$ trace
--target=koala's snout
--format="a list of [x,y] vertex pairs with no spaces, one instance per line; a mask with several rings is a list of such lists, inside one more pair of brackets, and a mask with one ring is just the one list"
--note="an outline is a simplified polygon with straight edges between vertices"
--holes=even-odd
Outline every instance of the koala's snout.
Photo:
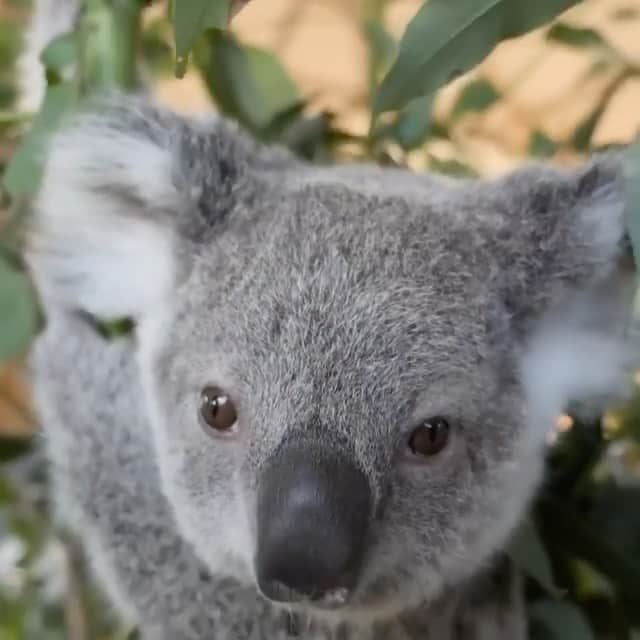
[[261,478],[258,496],[258,518],[257,551],[255,562],[259,587],[265,596],[275,601],[288,602],[310,599],[325,607],[338,607],[346,604],[349,594],[355,585],[360,566],[371,506],[371,492],[366,476],[344,457],[310,445],[283,448],[271,461]]

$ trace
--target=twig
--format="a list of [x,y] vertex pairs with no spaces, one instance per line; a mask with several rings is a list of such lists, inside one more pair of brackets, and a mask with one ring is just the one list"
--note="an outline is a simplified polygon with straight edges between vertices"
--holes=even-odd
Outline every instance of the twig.
[[73,543],[65,541],[64,546],[66,558],[67,574],[67,588],[64,606],[65,623],[68,640],[89,640],[88,625],[83,602],[81,585],[78,576],[78,558]]

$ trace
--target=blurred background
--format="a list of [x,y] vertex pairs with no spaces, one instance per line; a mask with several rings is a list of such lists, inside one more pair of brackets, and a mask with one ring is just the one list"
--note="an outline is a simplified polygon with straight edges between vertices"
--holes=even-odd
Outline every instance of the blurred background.
[[[186,49],[193,47],[190,63],[175,76],[174,32],[166,3],[156,2],[130,13],[126,1],[89,1],[88,29],[130,28],[135,18],[131,41],[120,45],[125,53],[115,62],[109,51],[91,51],[86,39],[61,37],[48,49],[39,72],[43,85],[26,99],[18,99],[25,69],[17,64],[32,6],[27,0],[0,0],[0,224],[0,640],[66,638],[73,640],[134,637],[135,631],[119,628],[88,578],[81,552],[67,534],[52,524],[46,490],[46,468],[38,448],[38,426],[31,410],[23,359],[41,319],[20,258],[21,230],[37,180],[43,136],[78,94],[110,84],[126,88],[139,80],[162,102],[184,112],[195,113],[215,107],[235,118],[262,140],[281,142],[312,162],[371,161],[457,175],[498,175],[531,158],[571,164],[593,151],[632,142],[640,126],[640,0],[583,0],[548,24],[498,44],[479,64],[428,96],[404,96],[403,105],[372,120],[372,108],[383,77],[394,62],[404,29],[425,3],[412,0],[251,0],[234,19],[229,32],[218,29],[192,35]],[[528,520],[515,538],[510,552],[526,573],[532,638],[639,640],[640,617],[640,399],[626,407],[614,407],[597,422],[580,425],[566,414],[549,433],[549,477]],[[92,55],[94,76],[69,82],[70,72],[79,57]]]

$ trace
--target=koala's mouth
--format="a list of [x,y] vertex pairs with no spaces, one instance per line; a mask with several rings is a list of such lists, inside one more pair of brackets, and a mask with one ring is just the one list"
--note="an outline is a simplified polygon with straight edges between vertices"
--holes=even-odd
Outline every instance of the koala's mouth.
[[339,624],[345,623],[356,624],[368,624],[391,619],[407,609],[407,603],[394,591],[374,584],[361,590],[357,590],[350,594],[345,591],[329,592],[315,598],[311,596],[299,597],[294,601],[294,595],[289,596],[287,602],[268,599],[275,607],[281,607],[297,620],[297,616],[308,623],[312,623],[315,619],[318,623]]

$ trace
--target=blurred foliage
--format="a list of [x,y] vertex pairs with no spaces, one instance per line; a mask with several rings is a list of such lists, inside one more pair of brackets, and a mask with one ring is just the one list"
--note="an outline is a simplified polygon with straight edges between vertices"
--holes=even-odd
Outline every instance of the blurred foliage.
[[[29,199],[37,189],[48,138],[63,118],[93,92],[113,88],[127,89],[170,72],[182,77],[191,64],[201,75],[215,105],[262,140],[282,142],[307,160],[324,161],[341,158],[346,147],[351,158],[405,165],[410,153],[421,151],[431,170],[456,175],[475,174],[461,159],[441,159],[427,148],[428,141],[451,140],[453,127],[468,114],[484,112],[505,97],[488,79],[477,75],[465,84],[445,119],[433,114],[434,95],[446,83],[477,64],[501,41],[546,24],[579,0],[431,0],[419,9],[399,43],[389,32],[385,19],[387,0],[368,0],[361,30],[369,52],[368,80],[371,123],[368,136],[353,136],[336,127],[332,113],[310,113],[306,99],[273,53],[243,43],[226,29],[234,13],[245,3],[226,0],[194,0],[164,4],[164,14],[145,21],[143,0],[85,0],[85,9],[74,33],[57,36],[41,54],[48,87],[38,114],[15,112],[15,62],[29,3],[9,0],[0,11],[0,141],[15,153],[0,153],[2,180],[0,214],[0,361],[25,351],[38,325],[38,308],[20,259],[20,240]],[[567,419],[551,436],[547,479],[528,517],[511,542],[510,555],[526,574],[532,639],[540,640],[640,639],[640,395],[629,406],[593,424],[571,424]],[[1,640],[123,639],[134,636],[127,629],[118,629],[86,575],[80,552],[54,525],[47,497],[46,467],[33,440],[3,438],[0,423],[0,636]],[[601,99],[566,139],[554,139],[535,129],[527,145],[531,157],[548,158],[565,148],[580,154],[593,150],[593,133],[612,98],[627,79],[639,76],[640,69],[596,30],[570,24],[562,19],[544,27],[548,41],[580,52],[591,60],[586,78],[611,72]],[[640,219],[634,205],[640,202],[640,146],[632,145],[627,153],[630,201],[629,230],[634,246],[640,246]],[[636,8],[616,9],[616,21],[640,21]],[[131,329],[126,320],[103,325],[106,336]]]

